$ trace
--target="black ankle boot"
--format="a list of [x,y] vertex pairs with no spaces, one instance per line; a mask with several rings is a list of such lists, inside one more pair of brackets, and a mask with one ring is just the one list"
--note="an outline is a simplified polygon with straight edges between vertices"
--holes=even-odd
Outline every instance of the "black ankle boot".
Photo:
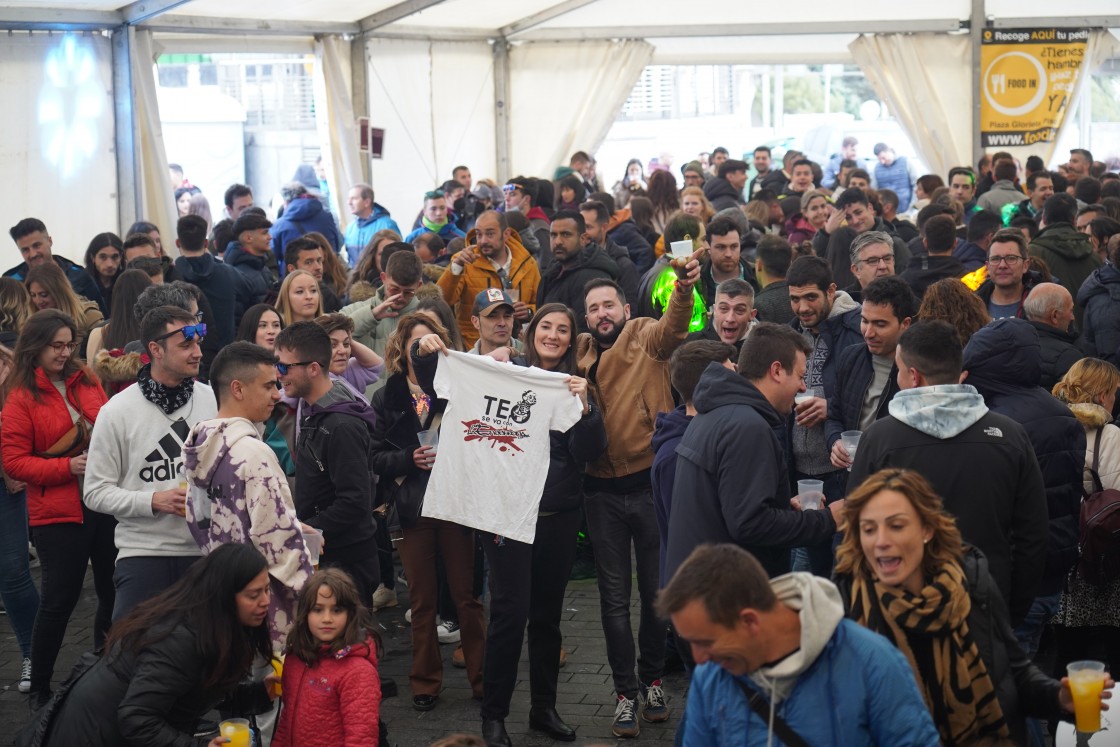
[[482,726],[482,735],[487,747],[512,747],[512,743],[504,725],[504,720],[500,719],[483,719]]
[[531,728],[544,732],[554,739],[561,741],[573,741],[577,738],[575,731],[564,722],[554,707],[531,707],[529,715],[529,724]]

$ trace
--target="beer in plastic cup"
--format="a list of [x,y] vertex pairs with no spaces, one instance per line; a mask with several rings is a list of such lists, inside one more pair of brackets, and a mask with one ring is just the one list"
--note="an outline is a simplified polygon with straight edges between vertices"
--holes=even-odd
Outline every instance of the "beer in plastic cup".
[[318,570],[323,541],[323,536],[319,531],[314,531],[310,533],[304,532],[303,537],[309,553],[311,563],[314,568]]
[[1067,670],[1070,688],[1074,705],[1077,732],[1090,733],[1101,731],[1101,696],[1107,676],[1103,662],[1085,660],[1067,664]]
[[251,747],[251,734],[248,720],[244,719],[229,719],[220,723],[220,734],[229,740],[228,747]]
[[819,480],[806,479],[797,481],[798,493],[798,497],[801,503],[802,510],[816,510],[821,508],[824,499],[823,490],[823,481]]
[[[841,433],[841,441],[845,450],[847,451],[853,465],[862,432],[857,430],[845,431]],[[846,469],[851,472],[851,465]]]

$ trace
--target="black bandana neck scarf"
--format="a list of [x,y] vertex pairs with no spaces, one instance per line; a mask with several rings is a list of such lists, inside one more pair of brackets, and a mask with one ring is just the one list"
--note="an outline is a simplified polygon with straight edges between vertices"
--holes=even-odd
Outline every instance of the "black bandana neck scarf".
[[151,377],[151,364],[147,363],[139,371],[137,382],[145,399],[159,407],[165,414],[169,415],[187,404],[192,399],[194,379],[189,377],[185,379],[176,387],[168,387],[158,382]]

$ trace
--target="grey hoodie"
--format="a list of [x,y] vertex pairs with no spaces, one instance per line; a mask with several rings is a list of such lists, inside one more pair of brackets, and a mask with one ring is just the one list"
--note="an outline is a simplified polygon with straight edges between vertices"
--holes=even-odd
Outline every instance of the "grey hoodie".
[[928,435],[944,440],[958,435],[973,425],[989,411],[983,399],[973,386],[964,384],[950,385],[937,385],[915,388],[898,392],[888,405],[890,415],[905,424]]

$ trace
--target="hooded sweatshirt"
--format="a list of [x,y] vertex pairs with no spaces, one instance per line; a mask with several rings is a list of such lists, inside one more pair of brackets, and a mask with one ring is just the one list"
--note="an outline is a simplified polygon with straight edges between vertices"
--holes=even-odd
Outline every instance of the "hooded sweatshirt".
[[188,437],[184,449],[184,471],[189,483],[186,521],[189,531],[205,555],[222,545],[231,543],[252,544],[268,561],[271,595],[268,619],[274,652],[282,652],[294,617],[299,592],[310,577],[312,569],[287,481],[274,453],[261,438],[261,428],[245,418],[218,418],[197,423]]
[[[1080,288],[1093,271],[1102,266],[1103,262],[1093,248],[1088,236],[1077,231],[1069,222],[1058,222],[1043,228],[1031,242],[1029,246],[1029,253],[1044,260],[1055,278],[1054,282],[1058,282],[1066,288],[1074,298],[1078,298]],[[1083,325],[1083,310],[1079,303],[1074,305],[1075,319],[1078,329]]]
[[1034,600],[1046,561],[1048,517],[1044,485],[1031,442],[1023,427],[1004,415],[989,411],[980,394],[969,384],[927,386],[900,391],[889,403],[890,416],[876,421],[863,433],[848,482],[849,490],[859,486],[867,476],[887,467],[912,469],[923,475],[943,499],[945,509],[956,517],[965,542],[977,546],[989,559],[992,574],[1011,611],[1013,626],[1022,620]]
[[658,526],[661,538],[660,549],[660,584],[663,588],[668,580],[665,576],[665,565],[668,542],[668,531],[677,461],[676,449],[693,417],[687,414],[685,406],[682,405],[670,411],[657,414],[652,441],[654,459],[651,471],[652,493]]
[[750,551],[772,577],[789,571],[789,550],[827,540],[836,530],[830,511],[794,511],[790,506],[790,489],[784,444],[786,418],[780,415],[757,387],[743,377],[715,362],[705,370],[692,398],[697,411],[678,447],[672,502],[676,507],[669,523],[665,576],[670,577],[696,547],[704,543],[733,543]]
[[272,251],[276,254],[277,265],[282,279],[285,271],[284,250],[288,243],[311,232],[318,232],[324,236],[337,254],[344,243],[333,215],[326,210],[322,202],[314,196],[308,195],[294,199],[286,205],[283,215],[268,229],[272,239]]
[[711,660],[694,670],[681,737],[685,745],[743,745],[753,747],[782,744],[774,731],[772,719],[765,719],[751,709],[742,688],[759,694],[770,707],[770,713],[780,718],[807,743],[816,747],[868,747],[885,744],[900,747],[933,747],[941,743],[907,660],[887,639],[843,618],[843,608],[837,588],[829,581],[803,573],[791,573],[770,580],[778,602],[797,612],[800,625],[800,646],[784,658],[737,677]]
[[304,407],[296,449],[296,487],[295,504],[298,518],[324,533],[324,553],[342,561],[365,557],[376,548],[372,515],[374,483],[371,454],[371,435],[376,421],[373,409],[344,382],[335,381],[330,390],[315,403]]
[[[818,396],[826,396],[832,392],[835,385],[835,368],[841,352],[850,345],[862,342],[859,313],[861,305],[857,303],[844,291],[837,291],[828,319],[819,326],[816,334],[802,327],[799,318],[795,317],[789,324],[804,336],[813,348],[806,362],[805,386],[809,389],[816,389]],[[809,429],[791,420],[792,455],[795,469],[800,473],[808,475],[821,475],[834,472],[826,440],[823,421]]]

